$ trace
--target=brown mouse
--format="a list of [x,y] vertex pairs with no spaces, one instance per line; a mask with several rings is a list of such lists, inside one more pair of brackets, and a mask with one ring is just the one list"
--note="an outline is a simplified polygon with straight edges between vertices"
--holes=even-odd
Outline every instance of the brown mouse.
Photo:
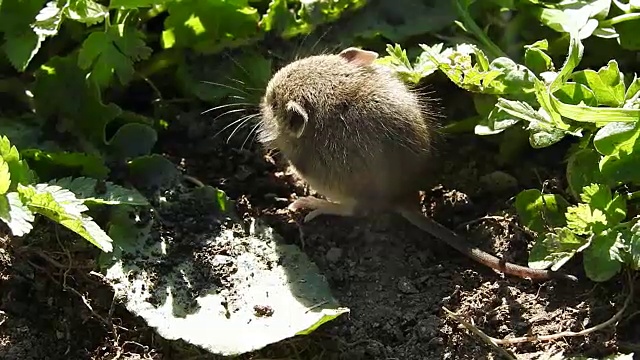
[[268,84],[260,105],[261,117],[258,130],[258,140],[266,146],[279,149],[302,178],[315,190],[331,200],[308,197],[299,198],[288,207],[292,210],[305,209],[313,210],[305,217],[305,223],[320,215],[361,216],[372,212],[389,210],[397,212],[414,225],[438,238],[474,260],[499,271],[524,278],[538,279],[561,278],[576,280],[573,276],[547,270],[538,270],[505,262],[498,258],[468,244],[464,238],[422,214],[418,206],[418,196],[423,180],[429,176],[435,131],[434,113],[419,96],[389,70],[375,63],[378,53],[349,47],[338,54],[312,56],[292,62],[275,73]]

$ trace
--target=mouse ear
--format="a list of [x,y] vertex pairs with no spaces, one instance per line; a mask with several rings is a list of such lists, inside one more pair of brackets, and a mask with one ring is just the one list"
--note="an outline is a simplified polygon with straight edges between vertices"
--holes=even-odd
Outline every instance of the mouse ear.
[[339,55],[355,65],[364,66],[371,65],[378,57],[378,53],[371,51],[364,50],[354,47],[350,47],[340,52]]
[[301,137],[306,127],[308,120],[308,115],[304,108],[298,103],[293,101],[289,101],[286,105],[287,118],[288,122],[289,128],[290,133],[297,138]]

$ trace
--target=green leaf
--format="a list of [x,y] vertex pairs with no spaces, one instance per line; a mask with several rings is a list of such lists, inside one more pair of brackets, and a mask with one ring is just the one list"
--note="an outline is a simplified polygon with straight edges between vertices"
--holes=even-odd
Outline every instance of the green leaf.
[[566,175],[570,190],[574,197],[579,198],[583,188],[589,184],[596,183],[606,184],[608,182],[601,173],[599,167],[599,162],[601,157],[599,153],[591,148],[586,148],[573,153],[569,158],[566,170]]
[[568,229],[579,235],[584,235],[597,234],[608,228],[606,216],[602,210],[598,209],[594,209],[587,204],[582,204],[582,203],[575,206],[568,207],[565,215]]
[[115,9],[134,9],[150,7],[155,6],[161,6],[163,5],[174,0],[111,0],[108,8]]
[[157,140],[157,132],[152,128],[146,125],[138,123],[128,123],[119,128],[110,141],[108,142],[110,153],[120,159],[128,159],[149,154],[151,151]]
[[551,57],[544,52],[548,49],[548,41],[545,39],[536,42],[533,44],[525,46],[525,66],[535,73],[535,74],[539,74],[548,71],[554,71],[554,65]]
[[[386,50],[389,55],[376,59],[376,63],[387,67],[393,71],[402,80],[408,83],[417,84],[424,78],[435,72],[438,68],[429,58],[427,54],[423,53],[419,56],[413,65],[408,58],[406,52],[399,44],[392,45],[388,43]],[[443,44],[436,44],[431,49],[437,56],[441,56],[441,52]]]
[[600,210],[605,214],[608,227],[613,227],[626,218],[626,201],[624,197],[619,195],[613,197],[611,189],[606,185],[594,183],[584,187],[581,196],[582,201],[589,204],[591,208]]
[[146,59],[151,55],[152,50],[146,46],[143,37],[143,33],[132,27],[121,25],[110,27],[107,32],[94,32],[87,37],[83,44],[78,56],[78,66],[84,70],[89,70],[90,77],[102,87],[109,85],[113,76],[117,76],[121,84],[126,85],[131,79],[135,71],[133,66],[134,62]]
[[600,162],[600,169],[603,175],[618,182],[640,182],[640,122],[636,123],[610,123],[603,127],[595,134],[594,141],[594,146],[601,154],[605,155]]
[[70,0],[67,7],[64,10],[65,17],[88,25],[94,25],[103,22],[108,16],[108,9],[104,6],[92,0]]
[[80,136],[98,145],[104,144],[106,125],[121,113],[121,109],[114,104],[104,105],[101,100],[100,90],[95,82],[87,81],[85,72],[77,66],[77,60],[74,56],[62,57],[57,57],[52,58],[35,73],[36,78],[33,90],[37,114],[42,117],[58,117],[63,121],[64,129]]
[[502,109],[497,107],[490,112],[486,118],[475,126],[474,130],[475,134],[480,135],[492,135],[497,134],[516,124],[521,120],[513,116]]
[[0,156],[0,195],[2,195],[6,193],[9,189],[11,184],[11,176],[8,163]]
[[578,83],[569,82],[562,85],[553,95],[560,101],[566,104],[570,104],[575,105],[584,104],[588,106],[597,106],[598,104],[596,97],[593,91],[586,86],[582,84]]
[[561,195],[555,194],[547,194],[543,195],[538,189],[529,189],[521,192],[516,196],[515,205],[521,223],[532,231],[539,233],[544,233],[546,228],[552,228],[564,226],[566,223],[564,218],[564,214],[569,204]]
[[268,9],[260,21],[260,26],[264,31],[269,32],[273,31],[281,35],[286,39],[297,35],[310,32],[312,28],[311,24],[307,24],[296,16],[296,12],[289,9],[287,0],[271,0]]
[[614,25],[615,30],[620,35],[618,40],[621,47],[627,50],[636,51],[640,50],[640,39],[637,35],[638,28],[640,28],[640,20],[636,19],[622,22]]
[[[420,47],[424,50],[424,55],[428,57],[430,61],[437,65],[439,70],[443,72],[454,84],[468,91],[487,94],[501,94],[508,89],[513,90],[512,83],[525,80],[526,75],[518,73],[519,67],[513,68],[511,63],[503,58],[496,62],[493,69],[485,69],[483,61],[472,62],[472,54],[478,59],[487,59],[482,51],[475,46],[467,44],[463,44],[457,45],[455,49],[451,48],[441,51],[440,43],[431,47],[420,43]],[[508,71],[514,70],[513,75]],[[501,80],[494,80],[500,76]]]
[[630,234],[626,237],[627,241],[624,243],[627,249],[628,259],[626,262],[635,270],[640,270],[640,222],[635,222],[630,230]]
[[634,78],[627,88],[625,95],[625,100],[631,100],[635,98],[637,99],[638,96],[640,92],[640,78],[637,77],[637,74],[634,74]]
[[11,174],[11,184],[8,190],[15,190],[18,184],[29,184],[35,181],[35,175],[29,168],[26,162],[20,158],[20,155],[15,146],[12,146],[7,137],[3,135],[0,138],[0,157],[7,165],[9,169],[9,173]]
[[129,172],[129,177],[134,180],[136,187],[141,188],[164,188],[172,186],[177,181],[180,174],[178,170],[173,163],[160,155],[156,154],[139,157],[128,162]]
[[58,186],[74,193],[77,198],[85,203],[89,203],[111,205],[121,205],[144,206],[149,205],[147,199],[136,190],[125,188],[107,181],[99,181],[95,179],[82,177],[74,178],[69,177],[53,181],[48,184]]
[[45,4],[45,0],[3,0],[0,9],[0,29],[4,34],[5,42],[2,47],[8,59],[14,68],[21,72],[25,70],[33,58],[38,52],[45,37],[44,35],[38,35],[32,27],[36,25],[35,19],[43,8]]
[[82,213],[89,209],[70,191],[54,185],[44,184],[38,184],[34,186],[18,186],[18,192],[23,203],[25,203],[32,212],[40,214],[73,231],[87,240],[99,248],[103,251],[108,252],[112,252],[112,239],[88,216]]
[[105,179],[111,170],[105,165],[104,160],[101,156],[94,154],[75,152],[49,152],[36,149],[28,149],[22,151],[23,157],[28,160],[37,174],[39,174],[41,179],[49,179],[58,177],[62,174],[76,174],[101,179]]
[[604,105],[614,107],[620,107],[624,104],[625,96],[625,86],[622,75],[619,70],[616,60],[610,60],[608,64],[600,69],[596,72],[588,69],[573,73],[572,78],[577,82],[589,87],[593,92],[599,105]]
[[531,12],[535,16],[545,25],[558,32],[565,33],[580,32],[580,39],[588,38],[598,25],[596,19],[604,19],[609,12],[611,0],[575,0],[573,1],[563,1],[548,7],[534,7]]
[[199,52],[207,53],[216,52],[230,44],[241,43],[257,35],[259,15],[256,9],[248,5],[248,0],[221,1],[211,0],[182,0],[169,3],[167,7],[169,14],[165,21],[162,36],[162,48],[192,48]]
[[584,252],[583,263],[586,275],[592,280],[598,282],[609,280],[620,271],[622,258],[620,252],[623,248],[623,240],[621,237],[621,233],[614,230],[610,230],[594,236],[589,247]]
[[[185,92],[190,93],[202,100],[207,102],[220,103],[231,101],[238,101],[232,99],[243,98],[242,102],[245,106],[253,104],[259,104],[263,91],[246,91],[250,89],[265,89],[272,75],[272,60],[254,50],[245,50],[231,58],[227,57],[213,68],[208,58],[202,57],[179,67],[178,74]],[[208,82],[208,80],[215,82],[215,84]]]
[[539,237],[530,252],[528,263],[529,267],[536,269],[546,269],[550,267],[554,272],[559,269],[577,253],[584,250],[589,244],[587,240],[581,237],[576,236],[570,229],[564,228],[558,228]]
[[32,223],[34,220],[34,216],[30,209],[22,202],[20,195],[16,192],[11,192],[1,195],[0,196],[0,220],[7,224],[13,235],[21,237],[30,232],[33,228]]

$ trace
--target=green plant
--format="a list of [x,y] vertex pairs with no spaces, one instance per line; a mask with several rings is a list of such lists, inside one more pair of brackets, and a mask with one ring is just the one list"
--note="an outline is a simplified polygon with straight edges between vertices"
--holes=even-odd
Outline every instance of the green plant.
[[[569,50],[563,65],[558,70],[548,52],[549,42],[546,38],[524,46],[523,63],[518,63],[486,42],[486,34],[478,37],[484,45],[488,45],[495,57],[491,60],[482,49],[482,45],[464,44],[446,48],[441,43],[433,46],[421,45],[423,52],[412,65],[399,45],[387,47],[388,56],[381,59],[381,63],[392,65],[414,82],[438,69],[459,87],[473,93],[477,112],[474,131],[477,135],[495,135],[515,126],[527,132],[530,144],[534,149],[552,146],[568,136],[580,140],[568,155],[567,177],[570,198],[566,199],[560,194],[544,194],[538,189],[523,190],[516,198],[516,208],[523,224],[538,235],[530,254],[529,266],[557,270],[577,253],[583,252],[586,275],[594,281],[605,281],[617,274],[623,265],[635,270],[640,269],[640,219],[629,209],[639,193],[627,190],[640,185],[640,149],[640,95],[640,81],[636,74],[626,76],[621,72],[617,61],[613,58],[598,70],[578,69],[584,54],[583,40],[593,35],[608,38],[615,32],[622,42],[622,33],[632,31],[619,25],[637,20],[640,16],[639,8],[616,3],[626,13],[608,19],[610,1],[565,1],[555,5],[536,1],[534,8],[517,1],[544,24],[568,37]],[[473,21],[466,12],[470,2],[458,1],[458,7],[467,23]],[[474,25],[474,36],[480,29]],[[621,42],[622,46],[632,46]]]
[[86,213],[89,209],[88,205],[118,205],[123,204],[143,206],[148,204],[147,200],[135,190],[127,189],[109,182],[103,182],[100,186],[97,180],[83,177],[77,178],[65,178],[44,183],[37,183],[37,177],[29,168],[25,161],[21,159],[16,147],[11,145],[7,137],[3,136],[0,139],[0,219],[8,225],[14,236],[23,236],[31,231],[35,213],[42,215],[68,228],[84,238],[105,252],[112,252],[112,239]]

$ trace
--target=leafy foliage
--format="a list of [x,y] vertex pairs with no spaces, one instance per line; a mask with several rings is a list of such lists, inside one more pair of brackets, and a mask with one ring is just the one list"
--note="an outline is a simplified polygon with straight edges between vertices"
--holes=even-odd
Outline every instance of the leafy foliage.
[[17,149],[11,145],[7,137],[1,136],[0,141],[1,146],[0,151],[0,219],[8,225],[14,236],[22,236],[30,232],[36,214],[42,215],[72,230],[102,250],[108,252],[112,250],[112,240],[85,212],[90,209],[84,204],[89,203],[116,205],[120,204],[143,205],[148,205],[148,201],[136,191],[128,189],[109,183],[105,184],[104,191],[96,191],[98,180],[86,178],[66,178],[50,183],[35,183],[35,177],[24,161],[20,159]]
[[598,70],[578,69],[584,55],[584,41],[591,37],[614,39],[625,49],[634,50],[634,46],[623,39],[631,35],[631,24],[640,18],[640,8],[606,0],[586,1],[566,1],[555,4],[544,2],[510,2],[509,9],[533,17],[569,41],[565,62],[559,68],[550,53],[550,39],[540,39],[523,46],[522,63],[518,63],[502,51],[475,23],[469,14],[471,2],[458,1],[457,6],[463,20],[459,25],[477,39],[480,44],[466,43],[444,48],[444,44],[420,45],[423,51],[412,65],[399,45],[387,47],[388,56],[381,59],[381,63],[390,66],[406,79],[416,83],[431,73],[434,66],[459,87],[473,93],[480,113],[474,132],[479,135],[496,135],[515,127],[527,131],[530,145],[534,148],[549,147],[568,137],[579,138],[579,146],[574,148],[568,156],[567,177],[571,199],[566,199],[562,194],[544,194],[535,189],[522,191],[516,198],[516,208],[523,224],[538,235],[531,252],[529,262],[530,267],[558,269],[576,254],[582,252],[585,272],[593,281],[606,281],[619,272],[623,264],[639,270],[637,238],[638,216],[629,217],[629,207],[636,195],[623,192],[626,187],[640,186],[640,141],[638,95],[640,87],[638,77],[622,74],[618,60],[609,59]]

